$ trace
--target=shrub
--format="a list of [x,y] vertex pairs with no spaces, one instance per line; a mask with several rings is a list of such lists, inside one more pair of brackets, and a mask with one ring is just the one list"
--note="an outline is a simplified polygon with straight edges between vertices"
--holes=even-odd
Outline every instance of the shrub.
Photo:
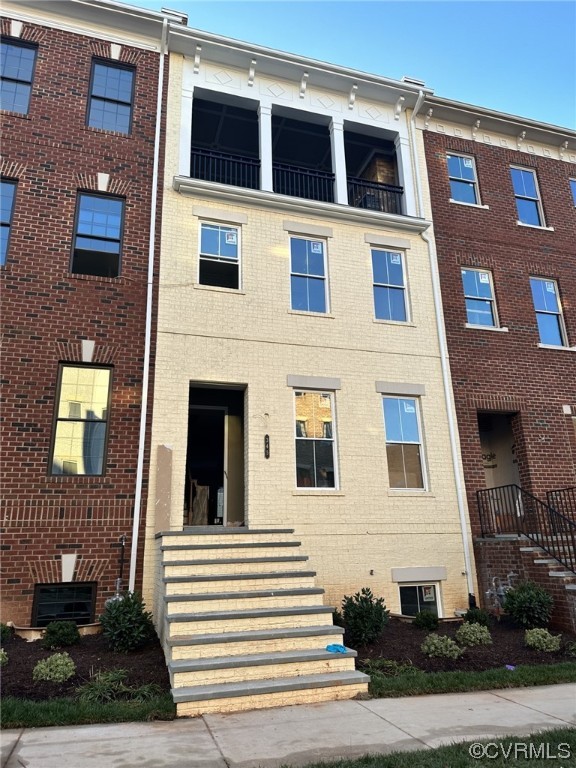
[[39,661],[34,668],[33,673],[33,679],[35,682],[44,681],[62,683],[74,676],[76,669],[75,664],[67,652],[54,654],[46,659]]
[[566,649],[567,655],[573,658],[576,658],[576,642],[572,642],[567,645]]
[[377,658],[379,659],[365,659],[360,662],[360,666],[363,671],[370,675],[380,675],[384,677],[397,677],[401,675],[417,672],[418,670],[409,661],[403,662],[399,662],[389,659]]
[[46,628],[41,642],[43,647],[47,649],[54,649],[66,647],[76,644],[80,641],[80,637],[77,625],[72,621],[55,621],[48,624]]
[[453,640],[446,636],[443,636],[433,633],[426,637],[420,648],[424,654],[431,657],[439,657],[456,659],[464,652]]
[[344,627],[344,620],[341,611],[337,609],[334,609],[333,614],[333,623],[335,626]]
[[463,617],[464,622],[469,623],[474,623],[479,624],[483,626],[488,627],[490,623],[490,614],[485,610],[478,608],[471,608],[466,611]]
[[13,633],[13,629],[4,623],[0,623],[0,645],[8,641],[12,637]]
[[155,632],[152,620],[152,614],[146,611],[142,598],[138,593],[125,592],[121,599],[112,601],[107,604],[104,611],[99,618],[103,628],[103,633],[106,638],[111,649],[118,652],[128,652],[143,647],[155,637]]
[[162,694],[162,689],[156,684],[152,683],[137,687],[126,685],[127,673],[125,669],[113,669],[96,673],[90,680],[76,689],[76,695],[79,701],[86,703],[97,704],[120,701],[132,701],[140,703],[152,700]]
[[375,598],[370,588],[365,587],[353,596],[344,596],[342,603],[342,615],[347,635],[347,640],[353,645],[364,645],[372,642],[378,638],[389,620],[389,612],[385,606],[384,598]]
[[415,628],[431,631],[438,628],[439,621],[437,616],[430,611],[424,610],[417,613],[414,617],[412,624]]
[[8,663],[8,655],[7,653],[4,649],[0,648],[0,666],[3,666]]
[[549,622],[553,605],[553,600],[550,594],[543,588],[532,582],[524,582],[507,592],[504,604],[504,610],[509,613],[517,624],[527,629],[546,626]]
[[480,624],[465,622],[459,628],[456,633],[456,639],[459,644],[468,647],[479,645],[488,645],[492,643],[492,639],[488,628]]
[[561,635],[553,636],[547,629],[539,628],[530,629],[525,631],[525,643],[527,647],[544,652],[554,652],[559,650],[561,645]]

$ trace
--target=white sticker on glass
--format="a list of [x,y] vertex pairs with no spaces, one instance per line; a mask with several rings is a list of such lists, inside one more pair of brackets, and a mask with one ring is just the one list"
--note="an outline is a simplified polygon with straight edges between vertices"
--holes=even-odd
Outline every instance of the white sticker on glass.
[[390,259],[391,263],[396,264],[400,264],[401,262],[401,258],[400,254],[397,254],[394,253],[390,254],[391,258]]
[[322,243],[318,242],[311,242],[311,252],[314,253],[322,253]]
[[468,158],[463,158],[463,163],[465,167],[467,167],[471,168],[473,164],[472,159]]
[[413,413],[415,412],[415,408],[412,404],[404,402],[404,409],[406,413]]
[[235,232],[226,232],[225,234],[225,238],[226,244],[231,245],[236,245],[237,243],[237,233]]
[[555,287],[554,283],[550,282],[546,282],[545,284],[547,292],[555,293]]
[[479,281],[482,283],[489,283],[489,275],[486,273],[479,273]]

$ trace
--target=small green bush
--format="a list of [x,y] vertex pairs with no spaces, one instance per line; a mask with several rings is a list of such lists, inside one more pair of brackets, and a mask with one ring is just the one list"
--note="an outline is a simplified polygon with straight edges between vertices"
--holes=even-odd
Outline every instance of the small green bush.
[[380,675],[384,677],[397,677],[401,675],[413,673],[419,671],[409,662],[399,662],[389,659],[379,658],[377,659],[365,659],[360,662],[359,666],[364,672],[370,675]]
[[479,645],[487,645],[492,644],[492,640],[489,629],[481,624],[465,622],[458,629],[455,636],[458,643],[463,646],[468,647]]
[[8,663],[8,655],[7,653],[4,649],[0,648],[0,666],[3,666]]
[[62,683],[74,676],[76,669],[75,664],[67,652],[55,654],[44,660],[39,661],[34,668],[33,673],[33,679],[35,682],[44,681]]
[[429,631],[432,631],[438,628],[439,622],[438,617],[432,611],[424,610],[417,613],[414,617],[412,624],[415,628],[422,629]]
[[420,648],[424,654],[431,657],[437,657],[457,659],[462,655],[463,651],[451,638],[433,633],[426,637]]
[[76,689],[76,697],[80,702],[94,704],[105,704],[109,702],[130,701],[141,703],[152,700],[162,694],[162,690],[159,685],[151,683],[138,687],[126,685],[127,673],[125,669],[113,669],[96,673],[90,680]]
[[466,611],[463,617],[464,622],[469,623],[474,623],[479,624],[486,627],[489,627],[491,618],[489,613],[486,610],[478,608],[471,608]]
[[528,629],[546,626],[549,622],[553,606],[553,599],[547,591],[533,582],[524,582],[507,592],[504,604],[504,610],[511,615],[515,622],[521,626]]
[[13,629],[4,623],[0,623],[0,645],[8,641],[12,637],[13,633]]
[[572,642],[567,645],[566,649],[567,655],[573,658],[576,658],[576,642]]
[[554,652],[559,650],[561,646],[561,635],[553,636],[547,629],[539,628],[530,629],[525,631],[525,643],[527,647],[544,652]]
[[342,603],[342,615],[348,641],[353,645],[364,645],[372,642],[378,638],[389,620],[389,612],[385,606],[384,598],[375,598],[370,588],[365,587],[353,596],[344,596]]
[[152,620],[152,614],[146,611],[142,598],[138,593],[125,592],[121,599],[109,601],[106,606],[104,612],[99,616],[103,629],[103,633],[107,640],[110,647],[113,651],[126,653],[142,647],[149,643],[156,636]]
[[80,641],[80,636],[78,628],[75,622],[71,621],[55,621],[48,624],[46,628],[41,642],[43,647],[49,650],[66,647],[76,644]]
[[333,623],[335,626],[344,627],[344,620],[341,611],[337,609],[334,609],[333,614]]

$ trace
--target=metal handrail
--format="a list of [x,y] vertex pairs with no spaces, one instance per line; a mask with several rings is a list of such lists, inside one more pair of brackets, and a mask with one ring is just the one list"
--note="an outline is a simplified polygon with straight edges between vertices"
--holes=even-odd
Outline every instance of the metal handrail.
[[211,150],[191,148],[191,178],[258,190],[260,181],[260,160]]
[[327,202],[334,202],[334,175],[333,173],[273,162],[273,188],[275,193]]
[[367,209],[396,214],[402,214],[402,207],[403,187],[370,181],[364,179],[352,177],[348,177],[347,181],[349,205],[354,207]]
[[576,522],[515,484],[511,484],[477,491],[477,496],[482,536],[514,533],[525,536],[534,542],[568,569],[576,573]]
[[570,487],[561,489],[555,489],[547,492],[547,504],[566,517],[576,521],[576,487]]

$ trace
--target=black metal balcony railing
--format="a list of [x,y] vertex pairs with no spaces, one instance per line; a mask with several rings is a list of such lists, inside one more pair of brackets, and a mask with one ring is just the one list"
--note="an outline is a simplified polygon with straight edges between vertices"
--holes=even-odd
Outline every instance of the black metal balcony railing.
[[576,521],[576,487],[568,487],[568,488],[552,490],[547,492],[547,503],[557,512],[572,520]]
[[403,188],[401,187],[369,181],[358,178],[348,177],[348,197],[349,205],[357,208],[361,208],[396,214],[402,214],[402,204]]
[[571,571],[576,572],[576,522],[516,485],[508,485],[499,487],[479,490],[477,496],[482,536],[514,533],[526,536]]
[[273,188],[276,193],[302,198],[328,202],[334,202],[334,174],[326,172],[309,169],[278,163],[273,163]]
[[204,149],[191,149],[191,177],[197,179],[252,189],[259,189],[260,183],[260,160]]

